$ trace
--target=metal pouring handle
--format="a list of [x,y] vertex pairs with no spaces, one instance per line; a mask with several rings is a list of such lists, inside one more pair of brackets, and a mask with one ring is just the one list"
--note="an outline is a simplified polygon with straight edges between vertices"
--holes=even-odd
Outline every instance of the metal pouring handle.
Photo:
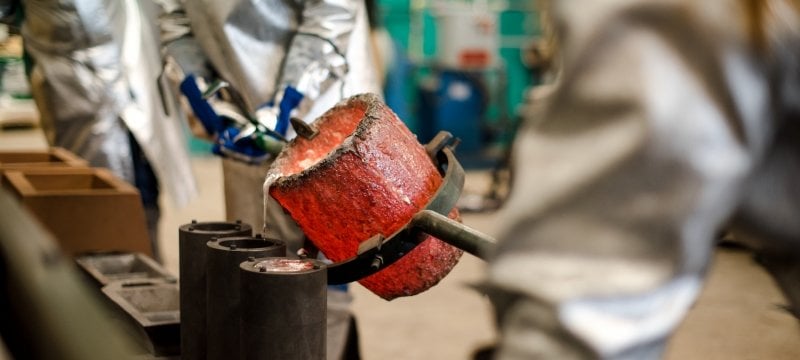
[[431,210],[422,210],[415,215],[411,221],[411,226],[414,231],[428,234],[481,259],[486,260],[496,245],[496,240],[491,236],[476,230],[436,212]]

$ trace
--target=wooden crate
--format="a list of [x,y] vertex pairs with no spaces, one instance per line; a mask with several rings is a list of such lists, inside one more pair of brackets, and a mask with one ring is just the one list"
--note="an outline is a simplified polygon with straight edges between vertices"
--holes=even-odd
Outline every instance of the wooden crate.
[[115,250],[137,252],[152,254],[146,228],[145,216],[138,191],[133,186],[114,176],[109,170],[94,168],[58,168],[53,167],[5,171],[5,181],[3,186],[16,196],[19,200],[55,237],[66,252],[73,255],[89,251]]
[[88,167],[88,162],[64,148],[54,147],[46,150],[36,151],[0,151],[0,184],[2,184],[5,178],[4,173],[9,170],[22,170],[36,168],[56,168],[79,167],[84,168]]

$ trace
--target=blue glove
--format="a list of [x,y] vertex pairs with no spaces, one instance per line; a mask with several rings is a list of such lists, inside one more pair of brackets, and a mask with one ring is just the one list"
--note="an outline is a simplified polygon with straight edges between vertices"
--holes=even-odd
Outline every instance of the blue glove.
[[180,84],[180,90],[186,97],[195,115],[201,122],[205,130],[210,136],[224,131],[225,127],[224,121],[220,118],[208,102],[204,99],[193,74],[189,74]]
[[267,159],[270,155],[256,140],[255,136],[239,136],[242,130],[235,126],[231,125],[224,129],[219,135],[211,151],[219,156],[230,157],[247,163],[258,164]]
[[294,88],[288,85],[284,90],[283,96],[278,106],[278,113],[275,131],[283,136],[286,136],[290,122],[291,111],[297,107],[303,99],[304,95]]

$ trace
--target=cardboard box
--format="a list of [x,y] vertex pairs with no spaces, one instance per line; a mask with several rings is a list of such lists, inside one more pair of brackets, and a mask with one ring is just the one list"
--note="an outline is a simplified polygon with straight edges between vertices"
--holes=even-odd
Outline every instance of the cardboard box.
[[22,170],[36,168],[59,168],[76,167],[85,168],[89,166],[88,162],[69,151],[60,147],[56,147],[45,150],[39,151],[0,151],[0,185],[4,180],[4,172],[10,170]]
[[46,168],[5,171],[5,181],[3,185],[54,235],[66,253],[73,255],[90,251],[101,251],[114,250],[136,252],[152,255],[146,225],[143,207],[137,190],[105,169],[93,168],[52,168]]

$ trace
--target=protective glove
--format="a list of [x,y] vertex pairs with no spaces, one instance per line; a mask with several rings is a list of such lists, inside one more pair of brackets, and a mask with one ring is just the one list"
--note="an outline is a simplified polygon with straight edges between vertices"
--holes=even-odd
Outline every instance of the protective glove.
[[[213,138],[214,144],[212,152],[218,155],[232,158],[244,162],[254,164],[260,163],[266,160],[272,155],[277,155],[282,148],[282,142],[287,131],[291,112],[303,100],[303,95],[291,87],[287,87],[280,95],[277,108],[270,104],[258,110],[254,116],[248,115],[240,102],[238,106],[217,97],[212,97],[200,90],[199,80],[192,75],[188,75],[182,82],[180,87],[195,115],[202,124],[206,132]],[[228,88],[229,95],[236,95],[234,89]],[[218,85],[211,84],[212,88]]]
[[[275,133],[285,138],[288,132],[292,111],[297,108],[305,96],[293,87],[288,86],[276,96],[276,101],[270,102],[259,108],[256,112],[256,117],[261,124],[270,129],[274,129]],[[277,107],[275,104],[277,101]]]
[[287,86],[284,90],[278,105],[278,110],[277,122],[274,130],[281,135],[286,136],[289,126],[291,113],[300,103],[303,99],[304,95],[291,86]]
[[255,126],[249,125],[241,129],[234,125],[226,127],[218,136],[212,149],[212,152],[218,155],[231,158],[240,161],[251,164],[259,164],[267,160],[273,154],[267,151],[263,143],[260,143],[262,137],[256,134]]

